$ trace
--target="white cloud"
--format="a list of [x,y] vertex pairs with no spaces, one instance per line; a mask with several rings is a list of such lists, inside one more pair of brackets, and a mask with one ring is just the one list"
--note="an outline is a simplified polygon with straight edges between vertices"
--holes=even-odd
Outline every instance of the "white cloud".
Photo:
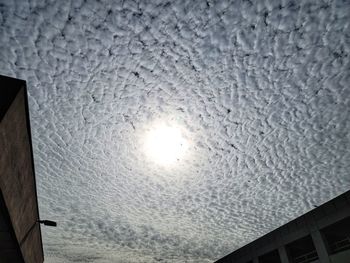
[[[107,1],[0,1],[0,73],[26,79],[28,86],[41,217],[58,220],[58,229],[43,228],[46,262],[211,262],[350,188],[350,154],[349,53],[350,47],[349,24],[350,4],[341,2],[304,1],[300,3],[281,1],[252,3],[248,1],[178,1],[166,2],[128,0],[118,3]],[[149,124],[161,120],[168,120],[184,128],[191,143],[189,156],[180,161],[177,167],[163,167],[154,165],[145,159],[139,143]]]

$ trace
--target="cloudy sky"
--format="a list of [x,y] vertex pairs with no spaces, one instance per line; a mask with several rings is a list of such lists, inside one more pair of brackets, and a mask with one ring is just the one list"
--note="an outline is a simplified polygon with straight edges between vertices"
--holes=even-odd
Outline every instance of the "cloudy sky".
[[[95,263],[184,262],[200,263],[213,261],[334,197],[350,189],[350,1],[342,1],[226,1],[198,0],[166,1],[156,0],[92,1],[0,0],[0,74],[26,79],[28,88],[36,173],[41,218],[57,220],[58,228],[42,228],[46,263],[91,262]],[[152,136],[158,138],[159,127],[170,130],[182,140],[180,152],[172,162],[159,162],[159,158],[168,156],[163,153],[156,159],[147,143]]]

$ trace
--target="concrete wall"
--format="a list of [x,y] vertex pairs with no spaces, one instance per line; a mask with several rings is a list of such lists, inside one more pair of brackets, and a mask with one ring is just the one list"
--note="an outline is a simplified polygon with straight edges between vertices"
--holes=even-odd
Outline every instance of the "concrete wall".
[[24,260],[20,251],[20,248],[15,235],[11,222],[8,212],[8,210],[5,204],[2,194],[0,190],[0,262],[23,263]]
[[[217,261],[217,263],[245,263],[252,259],[254,263],[258,263],[258,257],[267,253],[273,250],[278,249],[282,263],[290,263],[286,251],[285,246],[293,241],[309,235],[311,236],[317,252],[319,259],[313,262],[328,263],[343,263],[342,258],[346,257],[350,254],[340,252],[345,255],[335,255],[329,256],[326,247],[325,243],[320,232],[321,229],[345,218],[350,217],[350,191],[345,193],[315,209],[292,221],[275,230],[228,255]],[[348,257],[346,262],[350,262],[350,258]]]
[[[36,222],[39,218],[32,153],[29,122],[29,115],[28,111],[26,89],[23,81],[1,77],[0,79],[2,87],[7,88],[21,86],[17,94],[7,110],[0,123],[0,147],[1,151],[0,158],[0,187],[21,252],[26,263],[38,263],[43,262],[43,253],[41,237],[40,225]],[[4,96],[2,95],[0,89],[0,96]]]

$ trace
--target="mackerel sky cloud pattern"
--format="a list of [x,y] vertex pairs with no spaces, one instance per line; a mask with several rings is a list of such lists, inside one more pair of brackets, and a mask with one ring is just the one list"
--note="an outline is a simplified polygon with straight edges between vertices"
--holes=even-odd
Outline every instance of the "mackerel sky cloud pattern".
[[[98,263],[183,262],[200,263],[213,261],[334,197],[350,189],[350,25],[350,1],[201,1],[130,1],[87,1],[0,0],[0,74],[27,80],[37,182],[41,217],[58,221],[57,229],[42,228],[46,263],[94,262]],[[159,123],[181,127],[183,137],[188,141],[187,154],[177,160],[177,164],[167,167],[150,162],[142,148],[146,134]]]

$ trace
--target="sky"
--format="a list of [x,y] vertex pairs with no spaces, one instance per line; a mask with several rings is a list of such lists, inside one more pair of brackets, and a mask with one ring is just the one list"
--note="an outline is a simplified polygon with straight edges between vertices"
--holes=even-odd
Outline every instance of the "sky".
[[[172,262],[204,263],[216,260],[344,192],[350,189],[350,1],[271,1],[224,1],[201,0],[163,1],[155,0],[91,1],[0,0],[0,74],[27,80],[40,214],[42,218],[58,221],[58,228],[42,227],[45,263],[91,262],[95,263]],[[177,156],[175,162],[159,163],[144,149],[149,136],[157,139],[159,127],[173,131],[186,145],[185,151]]]

